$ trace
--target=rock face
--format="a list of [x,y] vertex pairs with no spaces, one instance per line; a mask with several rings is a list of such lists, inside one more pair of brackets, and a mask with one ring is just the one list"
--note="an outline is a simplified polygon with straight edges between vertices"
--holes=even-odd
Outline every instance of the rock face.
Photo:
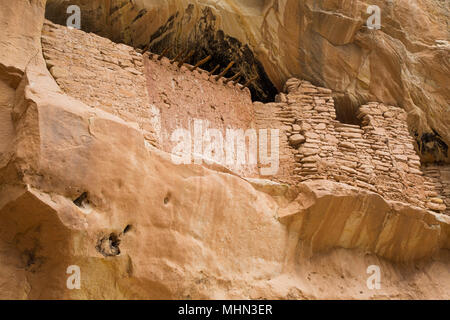
[[[291,78],[275,103],[252,103],[248,91],[204,75],[205,71],[186,71],[187,65],[176,68],[165,60],[140,54],[130,47],[99,41],[97,37],[44,22],[44,1],[23,0],[11,1],[1,0],[0,97],[0,298],[19,299],[265,299],[361,298],[366,299],[450,299],[450,216],[442,214],[448,192],[448,166],[421,167],[406,129],[405,112],[396,107],[370,103],[360,109],[366,131],[335,120],[333,91]],[[188,124],[186,117],[198,115],[218,124],[248,125],[248,129],[273,128],[280,130],[280,174],[263,179],[249,171],[235,172],[219,164],[175,164],[158,139],[166,126]],[[423,175],[438,181],[424,193],[424,203],[414,203],[406,198],[392,199],[380,189],[350,184],[361,179],[360,167],[341,166],[342,181],[327,175],[322,178],[318,160],[331,156],[351,163],[353,154],[385,158],[397,154],[388,146],[410,146],[403,154],[409,163],[394,170],[395,158],[385,165],[396,174],[403,174],[408,188]],[[177,107],[176,95],[184,95],[196,102],[188,86],[197,83],[205,92],[205,101],[217,90],[217,110],[196,108],[193,102],[186,106],[186,113],[170,112]],[[232,96],[251,112],[237,120],[212,118],[234,112]],[[381,269],[381,289],[373,290],[367,285],[368,267],[374,265]],[[379,136],[380,154],[363,147],[364,141]],[[315,148],[293,149],[289,140],[292,135],[294,144],[316,144]],[[63,47],[57,43],[64,34],[74,41]],[[79,289],[71,286],[74,272],[80,275]],[[86,41],[95,44],[86,52]],[[165,68],[171,79],[161,77]],[[106,64],[113,71],[108,79]],[[110,86],[100,87],[107,80]],[[165,111],[167,116],[157,119]],[[167,98],[160,96],[166,90]]]
[[[450,124],[448,76],[449,68],[448,0],[398,1],[353,1],[329,0],[325,1],[307,0],[223,1],[201,0],[192,1],[172,0],[162,2],[150,0],[122,1],[75,1],[70,2],[81,5],[83,16],[83,28],[117,41],[122,41],[136,47],[150,46],[151,50],[158,53],[169,47],[172,57],[187,47],[197,49],[196,56],[210,54],[214,57],[208,68],[212,69],[218,61],[225,65],[231,60],[236,61],[235,70],[242,70],[246,80],[257,74],[259,78],[252,87],[252,94],[259,100],[265,101],[274,95],[273,85],[280,91],[286,80],[294,76],[334,90],[339,113],[351,121],[352,115],[359,106],[370,101],[377,101],[402,107],[409,113],[409,122],[418,142],[421,146],[421,157],[426,161],[449,161]],[[65,2],[61,0],[49,0],[47,6],[47,17],[55,22],[64,23],[67,16]],[[381,30],[368,30],[366,23],[370,15],[366,12],[370,5],[378,5],[381,11]]]

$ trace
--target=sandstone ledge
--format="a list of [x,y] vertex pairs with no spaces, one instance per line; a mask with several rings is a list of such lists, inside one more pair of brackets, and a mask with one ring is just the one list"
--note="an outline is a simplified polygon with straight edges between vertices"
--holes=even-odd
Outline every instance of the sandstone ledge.
[[[342,257],[350,255],[355,264],[362,264],[361,253],[373,254],[388,269],[411,274],[412,270],[400,271],[403,267],[388,260],[412,264],[421,259],[427,261],[424,268],[431,268],[431,258],[439,260],[437,268],[448,264],[444,249],[448,247],[448,218],[402,204],[387,202],[379,195],[329,181],[305,182],[291,190],[279,184],[250,180],[262,193],[238,176],[197,166],[176,166],[146,145],[143,132],[138,128],[100,110],[93,110],[87,106],[46,87],[41,74],[29,69],[23,88],[27,103],[15,119],[17,126],[17,148],[8,168],[0,170],[3,186],[0,192],[2,225],[9,231],[3,234],[1,245],[9,257],[4,268],[14,277],[3,284],[5,297],[52,298],[303,298],[334,297],[338,283],[332,282],[327,285],[330,291],[327,295],[316,290],[324,284],[307,285],[304,279],[310,278],[314,282],[315,269],[330,275],[332,271],[319,266],[325,258],[331,264],[338,262],[330,254]],[[83,271],[85,288],[73,293],[65,288],[65,267],[78,264]],[[113,233],[120,241],[120,253],[99,251],[99,241]],[[405,297],[408,289],[393,285],[395,277],[389,275],[391,283],[383,294],[387,297],[398,295]],[[88,194],[91,211],[87,214],[80,205],[74,202],[82,193]],[[340,297],[351,297],[361,285],[353,284]],[[29,82],[42,85],[30,90]],[[360,277],[354,269],[352,279]],[[444,297],[438,292],[429,296]],[[10,265],[21,270],[12,272]],[[18,244],[9,246],[13,238]],[[416,297],[425,292],[415,291]],[[303,272],[294,271],[299,267],[303,268]],[[131,232],[124,232],[131,225]]]
[[297,234],[299,239],[311,250],[311,254],[337,247],[352,249],[357,248],[367,252],[372,252],[387,259],[402,262],[428,258],[441,248],[450,248],[448,229],[450,217],[407,204],[399,202],[387,201],[377,194],[347,185],[325,180],[312,181],[299,184],[299,195],[295,201],[278,211],[279,220],[288,226],[290,231]]
[[[15,64],[18,72],[2,72],[2,115],[1,122],[12,129],[1,137],[9,143],[1,145],[0,166],[0,299],[258,299],[315,299],[319,298],[364,299],[448,299],[450,290],[449,222],[447,217],[385,200],[378,195],[332,182],[305,182],[291,189],[281,184],[245,180],[216,167],[175,166],[160,152],[146,144],[145,132],[138,126],[102,110],[97,110],[63,93],[47,71],[38,43],[41,36],[38,27],[29,29],[33,37],[9,38],[10,57],[21,57],[22,40],[39,53],[31,59],[27,57]],[[383,289],[376,292],[366,289],[367,265],[378,264],[383,270]],[[31,7],[43,15],[43,1],[19,0],[7,3],[19,6],[10,12],[13,20]],[[78,265],[83,273],[81,290],[70,290],[66,287],[67,267]],[[324,218],[343,219],[332,226]],[[374,210],[375,204],[386,210]],[[340,210],[331,211],[329,204]],[[361,218],[369,220],[358,224]]]

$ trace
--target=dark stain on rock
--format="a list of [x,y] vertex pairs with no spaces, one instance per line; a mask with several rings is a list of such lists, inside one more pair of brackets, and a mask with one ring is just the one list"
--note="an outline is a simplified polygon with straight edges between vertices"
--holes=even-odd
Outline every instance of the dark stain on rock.
[[169,192],[164,199],[164,201],[163,199],[164,205],[168,205],[170,201],[171,197],[171,195]]
[[[161,42],[158,40],[165,35],[167,38],[168,33],[170,33],[170,31],[174,31],[175,20],[178,16],[179,14],[178,12],[170,17],[169,17],[168,21],[155,32],[150,38],[149,43],[157,42],[157,43]],[[161,52],[165,49],[163,48],[157,52]]]
[[134,6],[133,1],[131,0],[123,0],[121,1],[114,1],[111,3],[110,12],[109,10],[110,15],[111,15],[116,12],[123,8],[130,3]]
[[43,258],[38,256],[37,251],[39,250],[36,248],[31,248],[33,249],[26,250],[23,252],[22,257],[24,261],[25,266],[25,270],[34,273],[38,271],[42,265],[43,263]]
[[132,225],[128,225],[124,228],[123,233],[124,234],[125,234],[130,231],[132,230]]
[[132,23],[136,22],[138,20],[144,16],[147,12],[147,10],[146,9],[142,9],[138,14],[133,20]]

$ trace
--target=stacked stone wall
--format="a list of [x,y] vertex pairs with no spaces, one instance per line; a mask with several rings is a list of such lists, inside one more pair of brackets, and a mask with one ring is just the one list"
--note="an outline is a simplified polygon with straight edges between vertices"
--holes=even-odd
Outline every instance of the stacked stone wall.
[[75,29],[71,29],[46,21],[43,28],[41,41],[42,41],[43,54],[50,72],[62,90],[69,95],[74,97],[94,108],[99,108],[122,118],[127,121],[137,123],[141,129],[146,132],[146,137],[153,146],[158,144],[154,123],[158,121],[159,111],[150,104],[147,91],[143,55],[132,48],[123,44],[118,44],[104,38]]
[[278,121],[280,115],[285,117],[279,122],[288,145],[284,144],[283,155],[292,155],[296,163],[288,165],[292,170],[291,174],[283,172],[276,179],[288,182],[326,179],[344,183],[375,192],[390,200],[406,202],[440,212],[449,212],[445,205],[449,203],[449,166],[438,166],[422,167],[419,157],[414,147],[414,140],[408,129],[406,112],[401,108],[375,103],[360,106],[357,116],[361,121],[361,125],[346,124],[337,120],[335,106],[331,90],[317,87],[306,81],[291,79],[286,83],[285,92],[278,96],[277,109],[265,114],[265,118]]

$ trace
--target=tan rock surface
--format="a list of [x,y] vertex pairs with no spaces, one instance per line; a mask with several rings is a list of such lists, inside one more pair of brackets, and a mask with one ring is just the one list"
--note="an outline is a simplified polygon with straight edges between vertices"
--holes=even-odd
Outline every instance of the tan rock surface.
[[[239,177],[216,172],[197,166],[175,166],[156,151],[145,146],[143,134],[116,118],[100,111],[93,112],[88,107],[43,87],[45,96],[28,92],[27,97],[32,103],[17,122],[29,122],[21,129],[16,160],[12,163],[21,180],[9,179],[2,173],[1,215],[2,219],[2,250],[9,257],[5,264],[20,269],[2,283],[4,297],[53,298],[294,298],[372,297],[358,274],[363,268],[362,252],[372,252],[392,260],[413,261],[434,255],[437,262],[428,262],[417,271],[406,270],[402,275],[410,274],[418,288],[422,282],[420,272],[437,267],[435,291],[428,293],[422,290],[411,291],[409,283],[405,288],[394,285],[398,277],[389,273],[384,282],[386,287],[380,296],[444,298],[448,279],[448,259],[440,247],[448,247],[447,235],[434,215],[424,211],[386,203],[380,196],[328,182],[303,185],[295,204],[301,206],[298,215],[310,214],[303,218],[305,224],[299,230],[297,220],[286,225],[286,211],[296,219],[297,210],[291,211],[292,201],[284,210],[269,196],[256,190]],[[335,251],[334,261],[349,255],[359,266],[342,265],[339,272],[313,263],[332,248],[356,249],[348,252]],[[65,289],[65,269],[71,265],[81,266],[82,288],[78,292]],[[91,211],[77,207],[73,200],[86,191]],[[118,248],[99,245],[103,238],[116,235],[120,241]],[[305,271],[294,272],[297,266],[302,267],[305,258],[313,285],[307,285]],[[326,284],[316,277],[317,273],[336,279]],[[350,273],[351,284],[341,279],[338,272]],[[398,267],[385,260],[386,270]],[[298,256],[297,250],[304,251],[304,258]],[[448,219],[440,222],[447,227]],[[325,285],[325,293],[318,290]],[[312,253],[318,254],[310,261]],[[373,254],[370,259],[378,261]]]
[[[236,175],[195,165],[174,166],[167,154],[145,143],[145,131],[130,122],[104,110],[91,107],[63,92],[47,69],[39,41],[43,14],[42,1],[17,0],[8,18],[14,26],[12,34],[2,34],[1,45],[8,46],[14,61],[0,60],[2,66],[14,65],[14,72],[1,70],[0,75],[3,91],[0,102],[3,112],[0,151],[0,298],[25,299],[51,299],[230,298],[314,299],[318,298],[411,299],[449,299],[450,285],[450,217],[404,204],[389,202],[376,194],[330,181],[305,182],[295,187],[264,180],[242,178]],[[380,265],[382,286],[377,292],[366,287],[368,265]],[[69,290],[66,285],[69,266],[80,266],[82,287],[78,290]],[[29,14],[37,19],[33,28],[13,22]],[[21,57],[24,46],[31,46],[39,54]],[[23,39],[14,35],[27,34],[25,30],[33,30]],[[5,7],[11,2],[2,0],[0,6]]]

